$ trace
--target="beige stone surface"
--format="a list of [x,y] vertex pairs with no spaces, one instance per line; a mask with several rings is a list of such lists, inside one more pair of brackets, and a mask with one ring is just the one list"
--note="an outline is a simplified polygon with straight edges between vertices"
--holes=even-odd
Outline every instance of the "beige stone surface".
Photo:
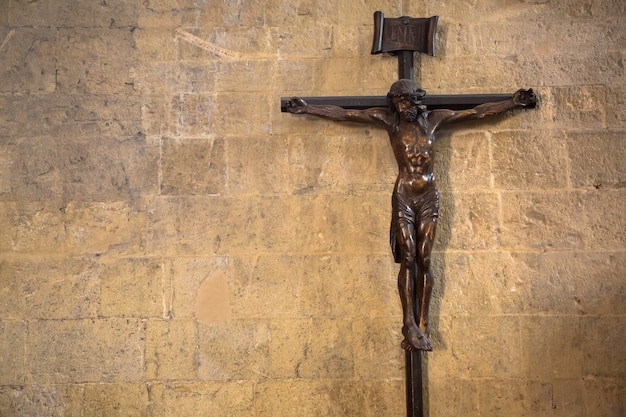
[[84,405],[81,410],[84,415],[108,417],[109,416],[124,416],[143,417],[148,415],[147,410],[149,399],[149,386],[142,384],[86,384],[84,387]]
[[[28,260],[9,260],[0,262],[0,315],[6,320],[25,320],[30,319],[53,320],[65,320],[95,318],[100,314],[101,289],[97,265],[90,259],[69,257],[60,261],[55,259],[47,258]],[[12,325],[22,324],[8,322]]]
[[96,382],[139,382],[143,376],[143,348],[145,337],[144,325],[140,320],[113,318],[107,319],[58,320],[42,320],[29,322],[25,337],[24,358],[24,367],[25,381],[30,385],[42,384]]
[[145,355],[146,371],[146,379],[151,380],[195,380],[197,367],[197,332],[196,323],[191,320],[150,320],[146,328],[146,351]]
[[26,327],[25,323],[17,322],[3,322],[0,326],[0,347],[5,353],[0,360],[0,386],[18,385],[24,383],[25,370],[24,355],[24,350]]
[[549,316],[541,317],[524,318],[522,322],[522,361],[523,373],[531,378],[552,379],[573,379],[580,378],[582,374],[585,352],[583,348],[583,340],[590,336],[581,329],[580,318],[571,316]]
[[292,96],[385,95],[398,74],[396,56],[371,55],[373,12],[381,9],[386,17],[439,15],[435,56],[414,55],[416,80],[431,94],[512,93],[519,88],[534,88],[540,101],[537,110],[514,111],[486,120],[444,127],[435,144],[435,167],[442,204],[432,261],[434,282],[430,322],[433,351],[424,357],[426,416],[621,417],[626,414],[624,329],[626,313],[626,131],[624,58],[626,3],[619,0],[540,0],[404,1],[262,0],[228,1],[167,0],[78,2],[69,0],[3,0],[0,9],[0,417],[73,416],[398,417],[405,415],[401,309],[397,293],[397,268],[389,249],[390,196],[398,169],[385,130],[279,112],[279,98]]
[[174,415],[188,417],[219,414],[223,412],[234,417],[250,416],[254,411],[254,383],[249,381],[223,383],[207,382],[197,382],[151,385],[149,389],[150,403],[148,409],[148,416],[168,417]]
[[[0,387],[0,409],[5,416],[29,416],[44,415],[54,417],[78,417],[82,416],[83,404],[85,399],[84,392],[84,386],[79,384],[57,384],[53,385],[13,385]],[[121,402],[117,400],[118,404]]]
[[[570,250],[581,249],[584,245],[586,230],[581,214],[584,213],[582,200],[583,196],[575,192],[559,191],[554,193],[538,192],[514,192],[502,194],[502,223],[503,227],[502,244],[505,248],[520,249],[543,249]],[[573,215],[567,217],[568,213]]]
[[151,259],[131,258],[118,260],[112,263],[101,264],[98,272],[100,279],[100,289],[101,299],[100,314],[105,317],[123,317],[152,318],[163,317],[166,313],[164,309],[169,289],[165,282],[165,277],[162,263]]
[[218,323],[210,325],[198,325],[198,352],[197,359],[199,380],[208,381],[227,381],[244,380],[253,381],[265,379],[269,376],[272,362],[270,351],[270,347],[272,332],[268,321],[239,320],[226,323]]

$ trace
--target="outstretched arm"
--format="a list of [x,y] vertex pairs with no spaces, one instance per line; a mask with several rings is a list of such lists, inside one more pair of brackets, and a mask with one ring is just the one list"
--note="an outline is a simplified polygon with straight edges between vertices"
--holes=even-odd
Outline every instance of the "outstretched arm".
[[439,124],[450,123],[467,120],[480,119],[499,114],[515,108],[535,108],[537,99],[535,94],[532,89],[526,90],[520,89],[513,95],[511,99],[497,102],[481,104],[471,109],[457,111],[447,110],[433,110],[431,113]]
[[297,97],[293,97],[287,104],[287,109],[294,114],[307,114],[336,121],[349,121],[353,122],[375,124],[386,123],[386,119],[389,112],[383,108],[369,108],[364,110],[346,109],[338,106],[328,105],[309,105],[304,99]]

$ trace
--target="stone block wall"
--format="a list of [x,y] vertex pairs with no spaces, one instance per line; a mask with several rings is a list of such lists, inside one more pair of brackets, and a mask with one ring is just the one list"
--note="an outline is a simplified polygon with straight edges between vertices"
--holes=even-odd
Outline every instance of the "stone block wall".
[[620,0],[318,1],[109,0],[96,2],[61,0],[2,0],[0,8],[0,416],[254,416],[258,417],[405,416],[399,302],[396,293],[396,267],[388,247],[390,196],[397,169],[384,131],[280,113],[279,97],[295,95],[383,95],[397,77],[395,57],[370,55],[374,11],[382,10],[387,17],[440,15],[436,57],[416,58],[416,78],[430,94],[511,93],[520,87],[536,89],[540,108],[443,130],[438,137],[436,170],[442,199],[441,216],[433,260],[436,283],[432,309],[433,350],[425,359],[426,413],[428,417],[483,416],[622,417],[626,412],[626,120],[625,104],[626,3]]

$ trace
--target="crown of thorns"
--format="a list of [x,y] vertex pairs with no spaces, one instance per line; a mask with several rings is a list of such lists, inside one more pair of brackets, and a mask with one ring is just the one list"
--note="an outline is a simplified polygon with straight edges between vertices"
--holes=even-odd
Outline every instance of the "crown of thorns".
[[402,79],[393,83],[387,96],[390,101],[394,97],[408,97],[417,100],[423,98],[426,94],[425,90],[421,89],[419,85],[415,81],[407,79]]

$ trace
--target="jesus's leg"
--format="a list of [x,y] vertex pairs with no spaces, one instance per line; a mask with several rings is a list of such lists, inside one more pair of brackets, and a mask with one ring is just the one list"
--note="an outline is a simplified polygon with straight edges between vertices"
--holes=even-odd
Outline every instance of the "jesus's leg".
[[416,318],[420,309],[420,301],[416,296],[416,279],[419,279],[415,255],[416,249],[412,225],[407,225],[402,228],[402,240],[399,244],[401,253],[401,265],[398,277],[398,288],[402,306],[403,314],[403,323],[402,332],[405,338],[402,343],[402,347],[407,350],[432,350],[428,340],[422,331],[418,326]]
[[416,284],[417,286],[417,294],[419,302],[419,315],[418,320],[420,329],[428,336],[430,334],[429,321],[429,306],[432,292],[433,282],[430,266],[431,252],[436,230],[436,219],[420,223],[418,234],[418,263]]

